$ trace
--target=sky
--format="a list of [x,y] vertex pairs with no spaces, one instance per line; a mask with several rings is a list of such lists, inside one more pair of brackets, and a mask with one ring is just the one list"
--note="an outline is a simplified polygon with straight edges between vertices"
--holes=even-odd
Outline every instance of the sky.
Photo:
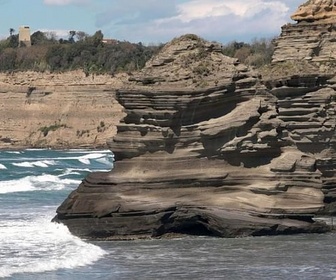
[[290,16],[305,0],[160,0],[0,0],[0,38],[9,37],[9,29],[13,28],[18,32],[20,26],[24,25],[30,27],[32,33],[36,31],[53,32],[58,36],[66,37],[70,30],[83,31],[91,35],[100,29],[106,38],[151,44],[164,43],[178,36],[189,33],[195,34],[207,40],[226,43],[234,40],[248,42],[257,38],[270,38],[280,34],[281,26],[291,21]]

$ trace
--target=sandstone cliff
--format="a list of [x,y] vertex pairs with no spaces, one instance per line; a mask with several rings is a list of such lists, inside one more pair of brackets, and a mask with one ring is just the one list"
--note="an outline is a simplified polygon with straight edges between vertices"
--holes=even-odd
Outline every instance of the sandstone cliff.
[[120,87],[122,77],[113,78],[107,75],[87,77],[81,72],[74,71],[60,74],[29,72],[0,74],[0,93],[1,97],[0,124],[0,148],[29,148],[33,147],[72,148],[88,147],[92,148],[106,146],[106,141],[116,133],[116,125],[123,116],[122,107],[115,101],[115,88]]
[[310,0],[305,3],[299,6],[298,10],[291,16],[292,19],[299,22],[303,21],[310,22],[316,21],[325,22],[335,23],[336,17],[336,1],[334,0]]
[[263,82],[257,73],[232,58],[225,57],[220,51],[220,46],[205,41],[193,35],[185,35],[167,44],[159,55],[150,60],[143,70],[130,78],[129,82],[117,91],[117,100],[125,109],[127,115],[117,127],[117,135],[108,143],[116,158],[115,168],[111,172],[90,174],[58,209],[55,221],[65,223],[73,233],[82,237],[116,239],[122,238],[157,237],[172,233],[185,234],[204,234],[225,237],[306,232],[324,232],[330,229],[326,225],[314,221],[314,216],[323,213],[334,213],[336,197],[335,174],[335,99],[334,80],[328,75],[295,75]]
[[304,72],[334,72],[334,67],[336,59],[336,50],[334,46],[336,38],[336,2],[331,0],[311,0],[300,6],[298,10],[292,15],[292,19],[298,23],[284,25],[280,36],[276,41],[276,46],[273,58],[273,63],[293,61],[300,64],[305,63]]

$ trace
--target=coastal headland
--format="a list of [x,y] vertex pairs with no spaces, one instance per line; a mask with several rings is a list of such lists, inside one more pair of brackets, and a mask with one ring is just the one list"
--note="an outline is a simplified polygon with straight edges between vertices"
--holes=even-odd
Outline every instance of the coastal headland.
[[116,97],[125,110],[126,115],[117,126],[117,134],[108,143],[116,158],[115,167],[111,172],[90,174],[69,196],[58,209],[54,221],[65,223],[72,233],[84,238],[108,240],[165,237],[187,234],[232,237],[304,233],[320,233],[330,231],[331,227],[315,218],[322,215],[331,216],[336,213],[336,114],[335,110],[336,90],[332,61],[323,56],[324,52],[332,47],[334,31],[322,21],[309,19],[306,23],[300,18],[299,23],[283,26],[281,35],[276,41],[273,62],[263,76],[257,71],[240,63],[237,59],[224,56],[219,45],[191,34],[176,38],[164,46],[160,53],[148,61],[145,68],[131,77],[117,92]]
[[[192,33],[173,39],[148,61],[143,69],[115,80],[105,76],[80,78],[92,80],[64,86],[64,81],[58,88],[40,87],[30,83],[21,90],[23,106],[37,110],[47,100],[53,101],[51,106],[59,116],[55,123],[54,115],[39,115],[29,138],[40,143],[50,137],[49,143],[64,143],[66,133],[73,129],[71,136],[79,141],[70,144],[76,146],[87,136],[85,146],[92,147],[105,141],[115,156],[115,167],[109,172],[97,172],[89,174],[58,208],[54,221],[65,224],[73,234],[83,238],[98,240],[110,240],[169,237],[179,235],[205,235],[221,237],[236,237],[304,233],[324,233],[332,229],[318,217],[332,217],[336,212],[336,88],[334,44],[336,37],[336,20],[334,16],[334,1],[315,0],[304,3],[292,17],[296,22],[283,26],[280,36],[276,39],[272,64],[259,71],[243,64],[238,59],[224,56],[220,44],[206,41]],[[12,144],[20,137],[14,135],[1,141]],[[75,93],[86,97],[79,102]],[[64,98],[73,98],[71,103]],[[81,110],[76,104],[83,106]],[[79,126],[85,120],[85,125]]]

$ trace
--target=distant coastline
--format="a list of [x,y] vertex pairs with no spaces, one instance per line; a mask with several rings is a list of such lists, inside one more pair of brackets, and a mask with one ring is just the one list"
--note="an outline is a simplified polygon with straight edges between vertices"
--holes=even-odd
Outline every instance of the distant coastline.
[[[2,104],[0,112],[0,150],[9,150],[33,148],[71,149],[76,148],[107,148],[106,141],[115,135],[118,122],[124,115],[121,107],[115,99],[115,89],[121,87],[127,75],[122,73],[111,78],[111,75],[98,75],[94,77],[86,77],[81,70],[62,73],[35,72],[31,71],[10,73],[0,73],[0,92],[2,99]],[[29,88],[33,90],[28,94]]]

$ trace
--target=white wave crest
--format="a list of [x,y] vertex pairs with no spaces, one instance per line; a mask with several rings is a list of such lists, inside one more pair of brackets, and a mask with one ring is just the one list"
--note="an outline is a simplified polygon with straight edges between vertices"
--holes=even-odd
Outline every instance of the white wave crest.
[[96,161],[101,163],[103,164],[110,165],[112,168],[113,164],[113,158],[110,158],[105,157],[97,159],[96,160]]
[[17,163],[12,163],[12,165],[19,167],[31,168],[36,167],[40,167],[45,168],[49,166],[56,165],[57,163],[56,161],[52,160],[42,160],[40,161],[28,161]]
[[43,174],[38,176],[28,176],[20,179],[14,180],[4,181],[0,181],[0,194],[20,192],[38,191],[40,190],[47,191],[51,191],[60,190],[65,188],[70,185],[76,185],[80,184],[81,180],[67,179],[63,179],[53,175]]
[[79,158],[78,161],[84,164],[89,165],[90,165],[90,160],[86,158]]
[[80,175],[82,171],[83,172],[88,172],[88,173],[93,171],[93,170],[86,168],[85,169],[79,168],[66,168],[65,170],[63,169],[61,170],[65,171],[61,174],[57,176],[60,177],[62,177],[72,175]]
[[7,154],[21,154],[21,152],[19,151],[6,151]]
[[92,159],[99,160],[101,159],[106,160],[106,154],[100,153],[91,153],[78,157],[78,160],[82,163],[88,165],[92,162],[89,161]]
[[[0,278],[5,277],[9,277],[15,274],[30,273],[39,273],[49,271],[54,271],[60,269],[72,269],[78,267],[85,266],[94,263],[106,254],[104,250],[95,245],[87,243],[72,235],[64,225],[49,222],[54,212],[50,212],[42,218],[24,219],[6,221],[0,228],[0,241],[1,245],[0,254],[4,256],[0,272]],[[21,233],[24,227],[24,235]]]
[[7,169],[7,167],[5,165],[1,164],[0,165],[0,169],[5,170],[3,169]]

